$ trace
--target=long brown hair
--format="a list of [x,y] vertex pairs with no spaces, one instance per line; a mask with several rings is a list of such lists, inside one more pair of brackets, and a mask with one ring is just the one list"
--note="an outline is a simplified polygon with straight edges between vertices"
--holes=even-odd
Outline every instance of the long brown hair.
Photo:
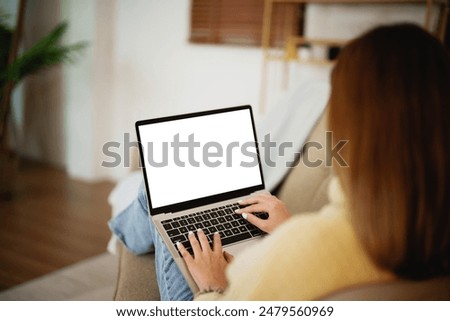
[[423,278],[450,273],[450,55],[439,41],[420,27],[408,24],[379,27],[354,40],[344,48],[332,73],[332,91],[329,104],[329,126],[337,139],[350,140],[341,153],[350,167],[335,169],[349,198],[352,222],[362,243],[376,264],[406,278]]

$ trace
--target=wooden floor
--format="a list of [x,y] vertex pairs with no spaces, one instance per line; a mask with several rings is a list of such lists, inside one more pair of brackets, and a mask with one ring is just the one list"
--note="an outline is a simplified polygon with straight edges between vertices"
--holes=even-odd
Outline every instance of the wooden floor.
[[69,179],[64,171],[38,164],[22,162],[17,181],[17,192],[11,200],[0,200],[0,291],[10,287],[48,273],[86,258],[105,252],[110,233],[107,224],[110,214],[110,208],[107,202],[107,196],[113,187],[113,183],[107,182],[91,184]]

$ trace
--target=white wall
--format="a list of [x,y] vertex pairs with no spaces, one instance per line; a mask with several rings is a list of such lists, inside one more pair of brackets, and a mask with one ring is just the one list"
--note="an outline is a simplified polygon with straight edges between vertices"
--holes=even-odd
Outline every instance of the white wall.
[[70,175],[77,178],[89,180],[97,178],[96,153],[97,148],[96,139],[98,133],[95,122],[97,114],[101,112],[102,104],[95,104],[95,97],[94,84],[97,67],[94,63],[94,51],[96,47],[97,39],[95,39],[96,21],[96,2],[87,0],[64,0],[62,6],[62,16],[69,24],[69,29],[65,40],[68,44],[86,40],[90,44],[75,64],[65,65],[64,70],[64,106],[65,116],[64,120],[66,145],[66,169]]
[[[104,142],[114,140],[122,143],[124,131],[134,134],[134,122],[139,119],[244,104],[250,104],[258,109],[262,58],[262,51],[258,48],[227,46],[193,45],[188,42],[190,6],[190,0],[61,0],[62,18],[69,21],[69,32],[66,38],[67,42],[86,40],[90,42],[89,48],[75,64],[64,67],[63,90],[64,139],[63,148],[65,152],[63,165],[73,177],[89,180],[104,178],[118,179],[128,172],[127,168],[108,169],[101,166],[101,162],[109,159],[101,153]],[[377,8],[373,6],[323,6],[315,5],[308,8],[306,30],[309,35],[347,38],[354,36],[373,25],[385,22],[404,20],[423,22],[424,9],[418,6]],[[278,64],[272,64],[269,88],[281,87],[279,80],[282,66]],[[300,73],[312,68],[295,65],[291,67],[291,83],[294,84]]]
[[[68,68],[66,83],[68,144],[67,167],[70,174],[76,177],[96,179],[101,177],[118,178],[128,172],[128,168],[106,169],[101,167],[101,162],[109,159],[101,154],[103,142],[114,140],[123,143],[123,132],[130,132],[134,138],[134,122],[139,119],[212,108],[246,104],[258,105],[261,52],[256,48],[248,48],[188,45],[190,1],[125,1],[108,1],[108,5],[114,2],[115,11],[105,18],[105,2],[97,1],[97,7],[93,8],[97,21],[85,18],[83,23],[75,21],[76,12],[93,4],[69,1],[72,33],[71,41],[84,38],[92,41],[93,46],[82,62]],[[109,44],[104,41],[105,32],[110,32],[114,35]],[[93,38],[83,32],[88,29],[95,34]],[[81,32],[75,32],[78,25]],[[109,29],[104,25],[109,22]],[[109,45],[110,51],[105,50]]]

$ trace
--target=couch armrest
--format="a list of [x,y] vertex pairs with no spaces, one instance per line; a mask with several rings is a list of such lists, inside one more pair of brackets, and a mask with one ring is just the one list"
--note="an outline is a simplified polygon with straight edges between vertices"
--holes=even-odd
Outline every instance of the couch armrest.
[[326,296],[321,300],[340,301],[349,300],[368,301],[386,300],[391,301],[414,301],[423,300],[446,301],[450,300],[450,275],[419,281],[407,280],[396,280],[391,282],[375,284],[368,284],[351,287],[337,291]]
[[154,258],[154,254],[141,255],[137,256],[130,252],[120,243],[118,246],[118,253],[120,257],[118,276],[114,300],[123,301],[142,301],[144,300],[155,301],[160,299],[155,270]]
[[[314,212],[319,210],[328,203],[328,186],[332,176],[332,171],[330,166],[326,166],[326,142],[327,120],[326,114],[324,114],[314,128],[308,138],[308,142],[314,142],[311,148],[305,148],[297,165],[289,171],[288,175],[285,180],[278,193],[278,197],[283,201],[292,213]],[[323,148],[317,147],[318,142]]]

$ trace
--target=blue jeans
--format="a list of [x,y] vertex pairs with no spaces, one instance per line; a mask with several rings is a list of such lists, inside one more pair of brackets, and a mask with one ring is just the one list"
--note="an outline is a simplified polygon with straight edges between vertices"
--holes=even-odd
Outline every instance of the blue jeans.
[[112,231],[123,243],[130,251],[137,255],[155,251],[155,264],[157,279],[161,300],[168,301],[187,301],[193,299],[193,294],[170,253],[167,248],[148,215],[148,208],[145,187],[143,183],[140,186],[137,198],[124,210],[115,218],[109,221],[109,226]]

